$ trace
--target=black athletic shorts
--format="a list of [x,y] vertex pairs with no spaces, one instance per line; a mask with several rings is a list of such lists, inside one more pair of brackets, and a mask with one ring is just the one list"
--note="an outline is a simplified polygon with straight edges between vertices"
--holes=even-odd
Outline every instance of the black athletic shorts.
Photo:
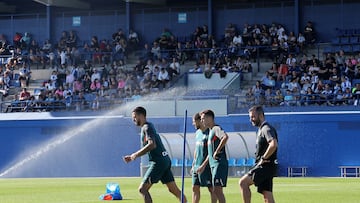
[[248,174],[252,179],[256,187],[258,192],[261,193],[264,191],[268,191],[272,192],[273,188],[273,178],[275,175],[277,170],[277,166],[274,164],[269,164],[265,163],[265,164],[258,166],[253,167],[248,173]]

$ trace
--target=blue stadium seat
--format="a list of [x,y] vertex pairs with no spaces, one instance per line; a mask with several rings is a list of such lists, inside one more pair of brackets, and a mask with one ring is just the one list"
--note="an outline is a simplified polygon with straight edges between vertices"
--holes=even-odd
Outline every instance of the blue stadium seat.
[[349,44],[349,37],[347,36],[343,36],[345,37],[340,37],[340,44]]
[[246,159],[244,158],[239,158],[238,160],[237,158],[236,165],[237,166],[245,166],[246,164]]
[[333,48],[332,46],[326,46],[328,47],[324,47],[323,53],[326,54],[330,53],[334,53]]
[[229,158],[228,163],[230,167],[232,167],[236,166],[236,159],[234,158]]
[[183,159],[178,159],[178,164],[176,165],[181,167],[183,164]]
[[352,84],[353,88],[356,84],[360,84],[360,79],[354,79],[352,80]]
[[192,164],[193,160],[191,159],[186,159],[185,162],[185,166],[190,167],[192,167]]
[[351,37],[350,38],[350,43],[354,45],[354,44],[358,44],[359,43],[358,38],[358,36],[353,36]]
[[332,39],[331,42],[332,45],[336,45],[340,44],[340,38],[338,37],[336,37]]
[[353,50],[351,45],[344,45],[340,48],[346,53],[352,53],[353,51]]
[[355,44],[357,45],[353,45],[353,52],[359,53],[360,51],[360,44]]
[[174,158],[172,158],[171,161],[171,165],[174,166],[178,166],[178,159]]
[[255,160],[256,162],[255,158],[251,157],[246,160],[246,164],[244,165],[249,166],[254,166],[255,164]]

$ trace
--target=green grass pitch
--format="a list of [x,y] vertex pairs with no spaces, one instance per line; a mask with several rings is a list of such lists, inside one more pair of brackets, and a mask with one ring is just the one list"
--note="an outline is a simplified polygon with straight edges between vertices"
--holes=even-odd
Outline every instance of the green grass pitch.
[[[0,179],[0,203],[88,203],[103,202],[98,199],[99,195],[105,193],[107,182],[116,182],[120,184],[121,192],[124,198],[123,202],[136,203],[143,202],[137,190],[141,178],[135,178],[115,177],[113,178],[38,178],[34,179],[30,178],[22,179]],[[360,178],[274,178],[274,195],[277,203],[351,203],[360,202]],[[169,193],[164,185],[160,184],[155,184],[150,190],[154,202],[164,202],[168,203],[177,202],[175,198]],[[228,185],[224,190],[227,202],[232,203],[237,203],[242,202],[238,185],[238,178],[229,178]],[[191,178],[185,178],[185,193],[187,196],[190,203],[191,201]],[[252,192],[253,202],[258,203],[262,202],[262,196],[255,192],[255,187],[252,187]],[[208,203],[209,199],[208,191],[205,188],[201,190],[201,202]],[[177,177],[176,182],[181,189],[181,179]]]

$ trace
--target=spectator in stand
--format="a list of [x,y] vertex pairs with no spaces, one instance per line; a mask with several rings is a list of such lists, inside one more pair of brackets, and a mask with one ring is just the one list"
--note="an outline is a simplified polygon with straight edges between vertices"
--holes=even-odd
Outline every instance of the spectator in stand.
[[330,72],[329,67],[325,65],[321,65],[318,72],[318,76],[320,80],[328,80],[330,76]]
[[28,87],[29,85],[29,83],[31,78],[31,74],[30,67],[27,63],[23,63],[20,69],[19,70],[19,79],[21,87]]
[[74,76],[70,71],[66,70],[66,77],[65,82],[69,87],[70,88],[72,89],[73,88],[73,84],[75,79]]
[[79,79],[75,79],[73,83],[73,91],[75,95],[79,94],[80,91],[81,93],[84,89],[83,86],[83,82]]
[[352,90],[352,92],[354,99],[354,106],[356,106],[360,105],[359,103],[360,101],[360,83],[356,83],[358,84],[355,84],[355,86]]
[[84,43],[84,45],[81,49],[80,52],[82,56],[82,58],[85,62],[88,61],[88,62],[92,61],[93,57],[92,56],[92,51],[93,53],[92,49],[88,43]]
[[57,97],[60,99],[58,100],[62,100],[64,97],[63,98],[64,93],[64,89],[62,85],[60,86],[56,89],[54,93],[56,98]]
[[27,32],[26,31],[24,35],[20,40],[20,44],[22,49],[24,50],[28,50],[30,46],[32,39],[30,35],[31,34]]
[[295,78],[291,78],[293,79],[289,82],[291,83],[288,83],[288,89],[292,92],[294,92],[295,87],[296,89],[299,90],[301,89],[301,87],[298,81],[299,81],[299,78],[297,77]]
[[304,29],[304,35],[307,43],[312,44],[314,44],[316,41],[316,32],[313,26],[313,23],[310,21],[308,21]]
[[180,64],[174,56],[172,59],[172,61],[169,65],[169,67],[170,71],[167,71],[172,73],[171,75],[172,77],[180,74]]
[[70,30],[69,33],[69,34],[66,40],[66,46],[71,48],[76,47],[77,41],[77,36],[74,30]]
[[272,89],[273,89],[275,85],[275,81],[273,77],[269,75],[269,73],[270,72],[266,71],[264,76],[262,77],[261,81],[261,85],[263,90]]
[[283,62],[281,60],[279,61],[278,57],[280,53],[280,46],[279,42],[277,38],[275,38],[272,40],[271,47],[270,58],[275,62],[279,63]]
[[357,76],[359,72],[360,71],[357,71],[359,66],[357,67],[350,62],[351,63],[346,63],[345,66],[345,74],[349,79],[350,80],[357,78],[359,77]]
[[251,33],[252,29],[251,25],[247,24],[249,23],[244,23],[243,27],[242,36],[242,37],[244,44],[248,44],[249,41],[251,41]]
[[341,77],[339,73],[338,72],[336,67],[332,68],[332,71],[329,78],[330,81],[332,86],[333,86],[337,83],[340,83],[341,81]]
[[284,97],[281,90],[279,89],[277,90],[276,90],[274,98],[274,106],[277,106],[282,105],[284,101]]
[[165,68],[161,68],[160,71],[159,76],[158,74],[158,79],[160,83],[161,84],[162,84],[163,89],[166,88],[166,84],[167,85],[169,81],[169,77],[168,73]]
[[282,105],[289,106],[295,106],[297,102],[296,101],[295,97],[293,93],[290,89],[287,89],[284,97],[284,104]]
[[138,35],[134,30],[130,29],[128,37],[128,42],[129,52],[131,52],[135,50],[137,50],[138,46],[140,41]]
[[352,105],[354,101],[353,100],[353,95],[351,91],[351,88],[347,87],[345,90],[343,96],[344,94],[344,103],[348,105]]
[[234,36],[232,41],[236,47],[241,48],[241,47],[243,44],[243,42],[241,34],[239,32],[239,34]]
[[319,96],[320,96],[320,104],[322,104],[327,103],[325,104],[330,105],[332,106],[333,104],[331,102],[333,98],[333,91],[331,86],[329,85],[331,84],[325,84],[325,87],[323,91],[322,90]]
[[91,92],[90,87],[90,86],[92,82],[91,80],[91,76],[87,73],[84,74],[86,75],[84,75],[82,80],[84,92],[86,93],[90,93]]
[[300,32],[298,34],[297,41],[297,45],[299,48],[299,50],[302,54],[304,51],[304,45],[306,44],[306,40],[302,33]]
[[345,98],[344,94],[340,88],[335,94],[334,92],[334,96],[333,103],[335,105],[342,105],[344,104]]
[[161,50],[159,45],[158,42],[153,42],[153,45],[151,49],[151,52],[154,60],[157,60],[161,58]]
[[277,81],[281,81],[286,82],[286,77],[288,74],[288,65],[284,64],[281,64],[278,70]]
[[185,52],[181,42],[177,42],[177,45],[175,49],[175,55],[180,64],[182,64],[183,65],[187,59],[187,56]]
[[245,95],[245,99],[246,103],[247,106],[251,106],[255,104],[255,96],[253,90],[253,88],[251,87],[249,87]]
[[155,92],[159,90],[160,88],[160,80],[159,82],[158,78],[156,74],[153,74],[152,77],[151,87],[151,91]]
[[98,79],[100,82],[101,76],[101,75],[97,68],[93,68],[93,73],[91,75],[91,82],[92,82],[96,79]]
[[194,68],[189,69],[189,72],[194,73],[202,73],[203,71],[201,67],[198,63],[195,63],[193,67]]
[[77,111],[81,111],[86,109],[90,106],[89,105],[86,99],[83,91],[80,91],[74,98],[73,102],[75,103],[75,110]]
[[60,38],[58,42],[58,48],[60,49],[64,49],[66,48],[66,44],[68,37],[68,35],[66,31],[63,31]]
[[150,71],[149,73],[145,74],[144,78],[140,81],[140,85],[141,93],[145,94],[150,93],[151,86],[152,82],[151,77],[152,75]]
[[43,51],[47,54],[51,53],[49,52],[52,51],[53,48],[51,43],[49,39],[46,39],[44,42],[44,43],[41,49]]
[[264,102],[264,91],[262,87],[261,86],[261,81],[256,81],[256,83],[252,88],[252,92],[254,93],[255,99],[255,104],[263,104]]
[[263,103],[267,106],[274,106],[275,104],[275,100],[274,98],[275,96],[272,90],[273,89],[268,88],[270,89],[266,89],[264,95],[265,99],[265,103]]
[[21,47],[21,42],[20,41],[22,37],[21,33],[17,32],[16,32],[13,38],[13,44],[15,48]]
[[294,33],[295,32],[291,31],[288,36],[287,42],[288,42],[289,47],[289,51],[293,53],[298,53],[298,49],[297,38]]
[[126,38],[125,34],[122,29],[118,29],[118,31],[114,33],[113,33],[112,37],[114,45],[115,44],[121,40],[124,39],[122,40],[126,40]]
[[72,98],[73,94],[72,90],[67,83],[66,85],[65,83],[65,86],[63,92],[63,97],[66,99],[67,96],[71,96]]
[[225,29],[224,41],[225,45],[229,45],[230,43],[231,41],[232,43],[233,38],[236,34],[236,28],[234,24],[233,23],[229,23]]
[[302,82],[302,87],[300,91],[301,94],[305,94],[307,91],[309,87],[311,90],[311,85],[310,80],[311,79],[307,78]]
[[101,87],[101,83],[100,83],[99,79],[96,78],[94,81],[93,80],[90,86],[90,91],[93,92],[98,92],[99,91]]
[[317,100],[318,100],[316,95],[314,91],[309,87],[308,87],[305,93],[302,95],[301,100],[301,104],[306,106],[315,104],[316,102],[317,104]]
[[24,104],[26,103],[23,103],[24,102],[30,99],[30,92],[27,91],[27,88],[22,88],[22,92],[21,90],[19,97],[19,101],[21,102]]
[[95,96],[96,97],[92,100],[91,105],[91,110],[96,111],[100,109],[100,101],[101,99],[98,93],[96,93]]
[[173,35],[168,28],[164,28],[163,31],[160,36],[158,40],[157,40],[161,49],[167,49],[168,43],[171,37],[172,35],[173,37]]
[[131,96],[133,94],[134,90],[140,88],[138,81],[135,75],[133,74],[128,74],[127,79],[126,77],[126,81],[125,92],[128,89]]

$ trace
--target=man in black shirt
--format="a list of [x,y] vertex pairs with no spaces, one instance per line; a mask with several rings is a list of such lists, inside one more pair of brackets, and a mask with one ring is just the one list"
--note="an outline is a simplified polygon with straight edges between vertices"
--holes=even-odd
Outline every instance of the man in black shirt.
[[251,203],[251,194],[250,187],[253,183],[257,187],[257,191],[262,194],[264,198],[264,202],[271,203],[275,202],[272,191],[273,187],[273,177],[276,176],[277,166],[277,159],[278,137],[275,128],[270,125],[265,119],[263,108],[259,105],[260,106],[254,106],[249,109],[249,114],[250,120],[253,126],[257,126],[259,129],[257,133],[256,146],[256,163],[254,167],[246,174],[239,181],[241,193],[242,193],[244,203]]

